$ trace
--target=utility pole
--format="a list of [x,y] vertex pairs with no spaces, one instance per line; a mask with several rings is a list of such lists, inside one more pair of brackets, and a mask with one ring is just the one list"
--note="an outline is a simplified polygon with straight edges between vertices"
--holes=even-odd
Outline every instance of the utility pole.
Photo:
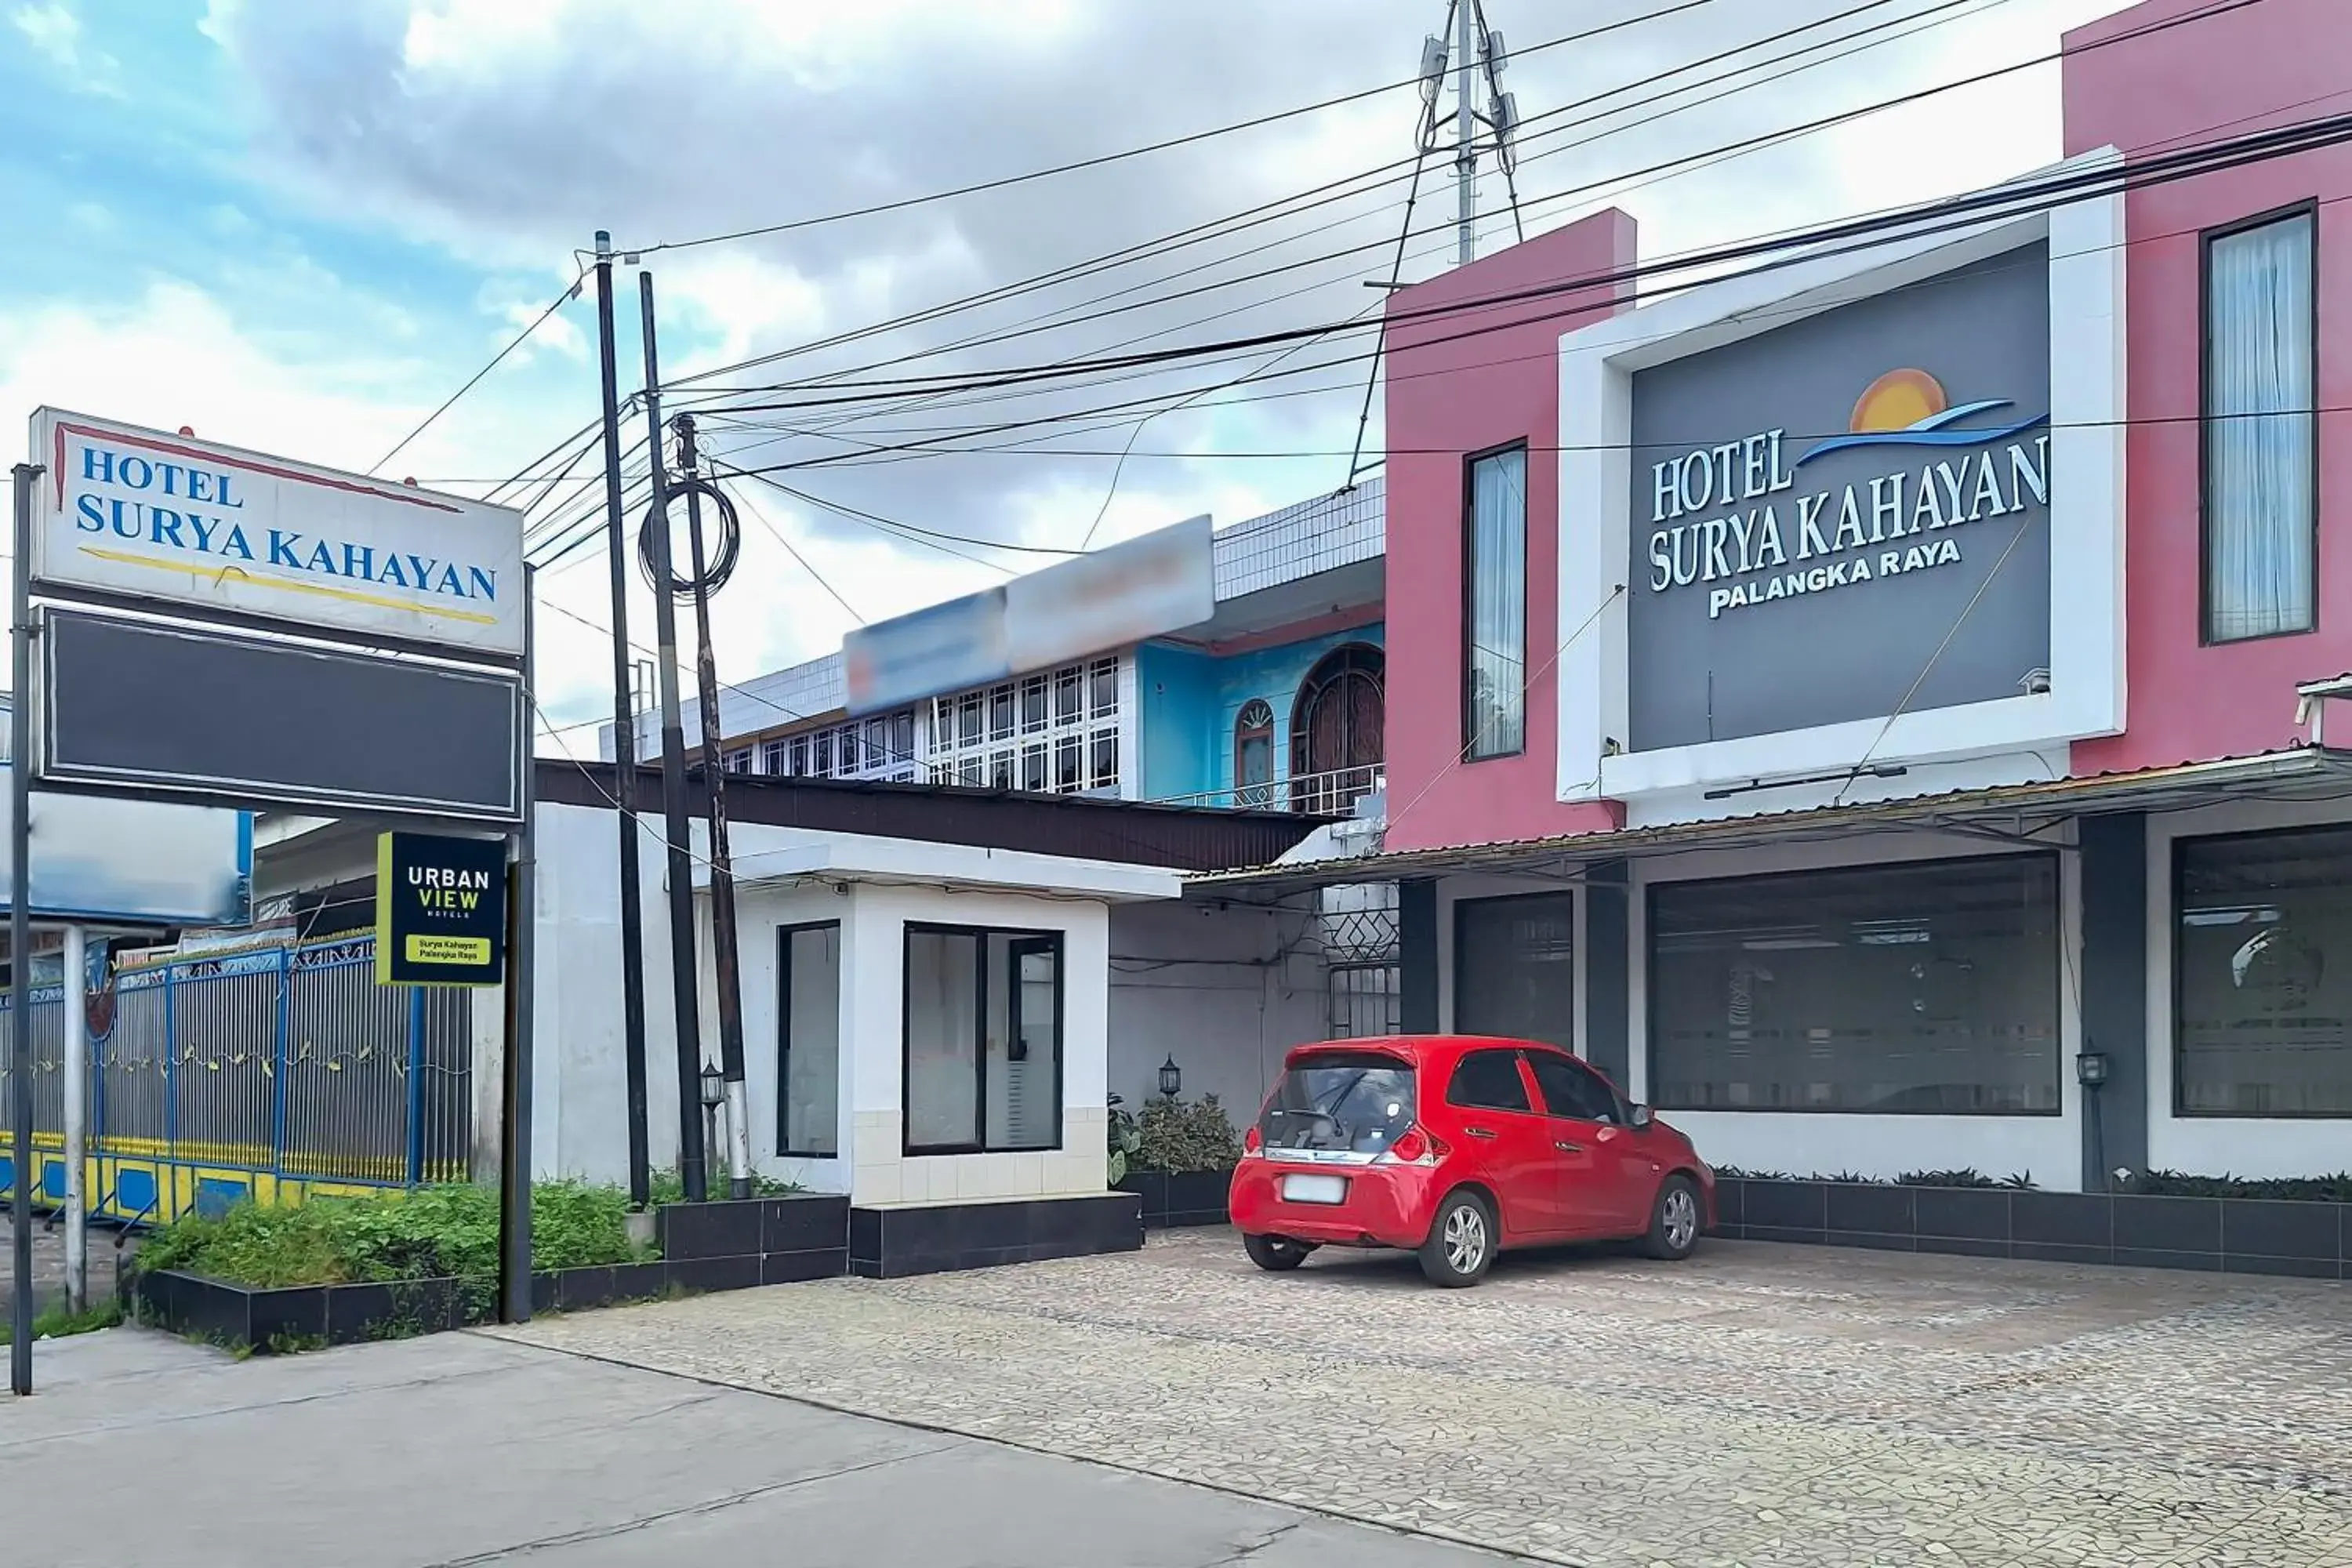
[[[1423,43],[1420,85],[1423,107],[1417,132],[1419,149],[1424,155],[1437,149],[1440,130],[1450,123],[1454,137],[1457,202],[1457,265],[1466,265],[1475,259],[1476,184],[1482,134],[1491,132],[1496,160],[1504,175],[1517,238],[1526,239],[1516,186],[1517,112],[1515,95],[1503,91],[1499,83],[1507,59],[1503,36],[1486,26],[1481,0],[1452,0],[1447,14],[1452,40],[1442,34],[1429,36]],[[1454,79],[1454,110],[1449,115],[1439,115],[1437,109],[1448,74]],[[1483,80],[1487,95],[1486,110],[1477,108],[1477,84]]]
[[652,500],[645,536],[647,565],[654,581],[662,735],[662,765],[678,1090],[679,1173],[686,1199],[699,1203],[708,1197],[700,1096],[700,1054],[697,952],[682,725],[677,678],[665,429],[661,420],[654,287],[650,272],[639,272]]
[[9,755],[13,805],[11,859],[13,882],[9,911],[10,1047],[9,1107],[13,1163],[12,1224],[11,1384],[16,1395],[33,1392],[32,1331],[34,1317],[32,1258],[33,1068],[30,1020],[30,785],[32,733],[29,542],[35,486],[44,470],[38,464],[20,463],[12,469],[14,489],[12,668]]
[[684,412],[675,418],[688,513],[693,602],[698,643],[698,691],[702,763],[708,787],[714,962],[731,1198],[751,1196],[750,1141],[740,977],[740,954],[726,805],[720,711],[709,604],[712,589],[702,522],[702,499],[706,482],[700,473],[694,416]]
[[642,1211],[649,1202],[649,1144],[645,1019],[642,887],[639,862],[639,821],[635,806],[637,721],[627,630],[627,550],[619,420],[617,357],[611,237],[599,229],[595,245],[614,659],[615,797],[617,806],[623,1004],[627,1110],[628,1184],[632,1208]]

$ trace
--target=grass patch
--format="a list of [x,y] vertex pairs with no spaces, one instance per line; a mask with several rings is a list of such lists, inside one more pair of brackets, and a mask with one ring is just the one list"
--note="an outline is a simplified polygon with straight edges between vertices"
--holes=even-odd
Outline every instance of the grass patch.
[[[687,1202],[682,1176],[675,1168],[651,1172],[648,1180],[649,1205],[656,1208]],[[751,1179],[751,1196],[757,1198],[781,1197],[795,1194],[803,1190],[798,1184],[754,1173]],[[713,1202],[728,1198],[729,1179],[724,1170],[714,1172],[708,1184],[709,1196]]]
[[[79,1313],[68,1310],[62,1301],[54,1304],[37,1314],[32,1325],[33,1340],[56,1339],[96,1331],[118,1326],[125,1320],[121,1303],[110,1300],[90,1306]],[[0,1320],[0,1343],[11,1342],[13,1333],[13,1322]]]
[[[455,1278],[479,1281],[496,1278],[499,1255],[499,1198],[495,1190],[466,1183],[356,1197],[318,1197],[290,1208],[240,1204],[218,1217],[186,1215],[156,1231],[142,1245],[136,1263],[142,1271],[178,1270],[256,1288]],[[533,1268],[547,1270],[648,1260],[656,1254],[632,1245],[626,1232],[627,1194],[617,1187],[557,1180],[533,1184],[532,1194]]]

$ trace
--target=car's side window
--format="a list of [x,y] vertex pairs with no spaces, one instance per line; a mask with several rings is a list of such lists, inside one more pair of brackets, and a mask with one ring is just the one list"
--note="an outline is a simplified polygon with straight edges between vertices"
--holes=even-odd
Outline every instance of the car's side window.
[[1528,1058],[1550,1115],[1606,1123],[1618,1123],[1621,1120],[1615,1095],[1602,1080],[1573,1058],[1551,1051],[1530,1051]]
[[1447,1090],[1447,1101],[1454,1107],[1526,1112],[1532,1110],[1517,1067],[1518,1052],[1509,1049],[1481,1049],[1467,1053],[1456,1066]]

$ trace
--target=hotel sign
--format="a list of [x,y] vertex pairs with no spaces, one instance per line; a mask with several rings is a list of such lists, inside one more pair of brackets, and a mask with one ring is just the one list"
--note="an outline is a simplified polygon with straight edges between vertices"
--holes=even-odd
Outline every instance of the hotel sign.
[[2050,555],[2049,319],[2046,247],[2037,244],[1634,374],[1628,616],[1629,749],[1637,752],[1768,733],[2020,695],[2049,663]]
[[520,658],[525,633],[521,517],[514,510],[51,408],[33,416],[33,452],[46,467],[33,524],[30,565],[37,584],[245,617],[342,637],[394,638],[481,655]]

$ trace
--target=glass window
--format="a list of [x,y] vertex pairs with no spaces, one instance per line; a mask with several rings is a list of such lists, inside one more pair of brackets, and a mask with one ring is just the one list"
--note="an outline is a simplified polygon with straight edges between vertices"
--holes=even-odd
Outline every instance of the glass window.
[[868,768],[885,765],[890,760],[887,755],[887,721],[878,718],[866,721],[864,729],[864,752]]
[[905,1090],[907,1108],[906,1149],[908,1153],[1053,1149],[1061,1146],[1062,939],[1056,934],[908,925],[906,930]]
[[1527,1058],[1549,1115],[1615,1125],[1620,1120],[1615,1094],[1604,1081],[1580,1062],[1558,1052],[1528,1050]]
[[747,774],[751,771],[752,752],[749,747],[723,752],[721,765],[723,771],[730,773]]
[[1031,792],[1044,792],[1047,789],[1048,758],[1047,748],[1042,744],[1032,744],[1024,748],[1022,754],[1021,789]]
[[787,751],[785,743],[781,741],[770,741],[761,747],[761,771],[768,775],[782,775],[787,773]]
[[989,737],[992,742],[1008,739],[1014,733],[1015,715],[1015,690],[1011,685],[993,688],[989,695]]
[[1378,1153],[1413,1122],[1416,1112],[1414,1071],[1410,1064],[1376,1051],[1318,1051],[1286,1067],[1269,1095],[1258,1124],[1262,1142],[1268,1150],[1304,1150]]
[[2175,1104],[2182,1116],[2352,1117],[2352,827],[2332,827],[2251,836],[2182,840],[2176,850],[2175,1010]]
[[915,738],[915,713],[909,710],[894,715],[891,721],[891,746],[894,761],[900,763],[911,763],[916,757]]
[[1006,750],[992,753],[989,760],[988,782],[991,787],[1008,790],[1014,787],[1015,759],[1013,752]]
[[1118,709],[1118,692],[1119,663],[1117,658],[1097,660],[1091,670],[1090,680],[1089,710],[1091,718],[1101,719],[1115,714]]
[[2315,217],[2305,212],[2209,238],[2204,285],[2206,353],[2203,394],[2205,636],[2214,642],[2313,629],[2316,541]]
[[859,730],[856,724],[841,727],[837,733],[836,763],[839,772],[845,776],[856,773],[859,766]]
[[1479,1049],[1465,1054],[1457,1065],[1447,1091],[1448,1103],[1464,1108],[1527,1111],[1531,1110],[1517,1066],[1519,1053],[1513,1049]]
[[1074,734],[1058,736],[1054,743],[1055,764],[1054,788],[1060,793],[1072,793],[1082,787],[1082,749],[1079,738]]
[[1021,726],[1024,732],[1038,732],[1048,726],[1047,685],[1045,677],[1032,677],[1022,680],[1020,691]]
[[790,745],[789,772],[795,776],[805,776],[810,771],[808,737],[803,736],[793,737]]
[[1649,889],[1651,1099],[1663,1108],[1789,1111],[2056,1115],[2060,1110],[2058,868],[2053,856],[2011,856],[1655,886]]
[[1237,806],[1265,807],[1272,805],[1274,714],[1270,704],[1262,699],[1253,699],[1242,707],[1235,722],[1234,780]]
[[1471,460],[1465,559],[1465,752],[1470,760],[1516,754],[1526,748],[1526,451],[1518,447]]
[[1091,741],[1091,765],[1088,787],[1098,789],[1117,787],[1118,780],[1118,732],[1114,728],[1097,731]]
[[840,945],[838,923],[782,927],[778,931],[780,1095],[777,1152],[783,1155],[832,1156],[838,1154]]
[[1054,718],[1057,724],[1073,722],[1083,717],[1081,670],[1073,667],[1058,671],[1054,679]]
[[1455,1027],[1462,1033],[1539,1041],[1573,1048],[1573,1005],[1572,894],[1559,893],[1461,901],[1456,904],[1454,1003]]
[[833,772],[833,736],[830,731],[819,731],[814,738],[813,750],[813,772],[819,776],[830,776]]
[[967,786],[978,786],[982,783],[984,763],[982,756],[976,753],[962,757],[957,763],[956,783]]

